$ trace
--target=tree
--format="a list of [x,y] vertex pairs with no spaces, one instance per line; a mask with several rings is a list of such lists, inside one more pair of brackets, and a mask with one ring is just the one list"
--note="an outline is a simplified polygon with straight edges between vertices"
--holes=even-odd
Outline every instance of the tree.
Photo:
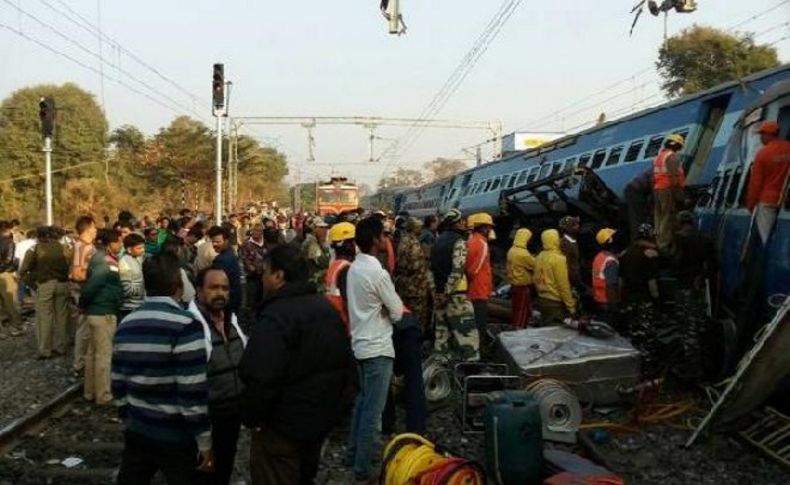
[[139,129],[134,126],[127,124],[113,130],[109,137],[108,141],[113,145],[116,151],[131,155],[139,155],[143,153],[146,141],[145,136]]
[[288,204],[288,189],[283,183],[284,178],[288,173],[286,156],[274,148],[262,146],[252,137],[244,135],[238,137],[239,177],[238,191],[240,205],[247,201],[260,200],[268,201],[276,200],[280,203]]
[[383,177],[379,180],[378,187],[379,189],[397,187],[413,187],[421,185],[425,182],[421,170],[412,169],[398,168],[391,176]]
[[767,45],[756,45],[751,34],[733,35],[717,29],[695,25],[675,36],[667,38],[659,50],[659,59],[656,65],[663,80],[661,87],[669,97],[687,95],[713,87],[724,82],[743,77],[758,71],[778,66],[779,62],[776,49]]
[[437,180],[452,176],[466,169],[467,167],[463,161],[454,159],[448,159],[439,157],[430,162],[425,163],[424,167],[430,174],[430,180]]
[[[66,180],[95,177],[103,173],[108,126],[107,119],[91,94],[71,82],[60,86],[48,84],[22,88],[13,93],[0,103],[0,171],[9,178],[0,183],[0,201],[6,214],[29,220],[41,220],[44,206],[44,179],[40,174],[44,167],[38,103],[41,97],[52,96],[56,104],[56,123],[53,141],[53,190],[56,198],[65,185]],[[56,206],[56,215],[60,212]]]

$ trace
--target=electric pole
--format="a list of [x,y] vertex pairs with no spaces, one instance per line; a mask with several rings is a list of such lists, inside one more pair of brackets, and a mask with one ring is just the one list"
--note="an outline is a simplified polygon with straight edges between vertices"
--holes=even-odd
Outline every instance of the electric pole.
[[46,222],[48,226],[53,225],[53,202],[52,179],[52,165],[51,161],[52,145],[52,138],[54,133],[55,117],[55,103],[53,97],[42,97],[39,102],[41,125],[44,142],[43,152],[45,153],[45,192]]
[[213,104],[213,113],[216,118],[216,184],[215,207],[215,221],[216,225],[221,225],[222,221],[223,208],[222,201],[222,185],[223,181],[222,174],[222,120],[224,113],[224,64],[218,63],[213,66],[212,92]]

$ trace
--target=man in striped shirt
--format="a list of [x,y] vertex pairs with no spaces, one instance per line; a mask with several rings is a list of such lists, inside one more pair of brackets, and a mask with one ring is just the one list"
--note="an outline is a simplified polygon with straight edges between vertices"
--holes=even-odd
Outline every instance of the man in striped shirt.
[[199,477],[195,470],[210,471],[214,466],[208,410],[207,353],[202,325],[178,304],[183,290],[178,259],[171,254],[161,253],[147,260],[143,266],[146,296],[144,304],[125,318],[115,334],[112,364],[112,392],[126,425],[125,444],[118,479],[119,485],[148,484],[160,469],[170,485],[198,483]]

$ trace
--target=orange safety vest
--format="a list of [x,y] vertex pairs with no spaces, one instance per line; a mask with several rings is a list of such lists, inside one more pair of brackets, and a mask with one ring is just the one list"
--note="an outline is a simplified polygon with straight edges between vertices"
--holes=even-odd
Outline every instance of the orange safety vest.
[[334,259],[330,264],[327,271],[325,279],[325,286],[326,288],[325,295],[329,302],[338,312],[345,326],[347,334],[349,330],[349,317],[346,303],[343,299],[338,283],[338,278],[341,271],[351,266],[351,261],[343,259]]
[[617,259],[610,253],[606,251],[602,251],[598,253],[594,259],[592,269],[592,283],[594,294],[594,299],[597,303],[608,304],[607,290],[607,284],[604,272],[607,265],[611,262],[619,264]]
[[[666,159],[675,152],[665,148],[660,151],[653,164],[654,186],[654,190],[660,190],[672,188],[672,178],[670,175],[666,166]],[[678,167],[677,179],[678,181],[677,186],[683,188],[685,185],[685,175],[682,165]]]

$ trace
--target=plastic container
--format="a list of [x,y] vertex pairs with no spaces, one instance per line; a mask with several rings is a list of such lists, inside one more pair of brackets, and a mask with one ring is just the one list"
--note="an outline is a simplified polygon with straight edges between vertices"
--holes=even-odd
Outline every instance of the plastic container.
[[528,485],[541,483],[543,462],[542,424],[539,405],[528,392],[517,390],[491,392],[486,403],[484,420],[485,425],[486,461],[488,474],[495,479],[494,482],[506,485]]

